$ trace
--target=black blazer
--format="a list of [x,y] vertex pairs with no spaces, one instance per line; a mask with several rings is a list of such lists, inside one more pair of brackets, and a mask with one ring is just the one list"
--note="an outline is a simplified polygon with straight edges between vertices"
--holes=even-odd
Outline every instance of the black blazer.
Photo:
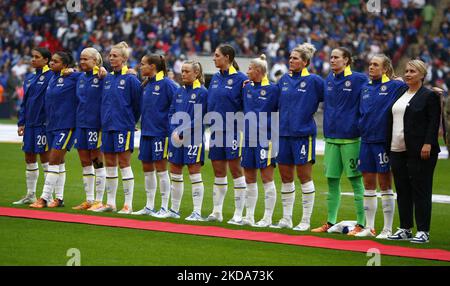
[[[404,120],[404,136],[407,152],[411,155],[420,157],[421,151],[424,144],[431,144],[431,154],[436,154],[440,152],[438,140],[439,127],[440,127],[441,110],[440,97],[436,93],[429,89],[422,86],[416,93],[410,101],[406,108],[403,120]],[[395,103],[408,89],[407,85],[406,87],[399,91],[399,94],[395,101],[391,106],[388,113],[387,140],[387,151],[389,154],[391,146],[393,122],[392,107]]]

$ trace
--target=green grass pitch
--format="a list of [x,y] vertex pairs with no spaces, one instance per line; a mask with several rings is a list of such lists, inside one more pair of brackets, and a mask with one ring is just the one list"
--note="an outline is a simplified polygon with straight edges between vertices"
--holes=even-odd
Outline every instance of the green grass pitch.
[[[364,253],[331,250],[316,248],[179,234],[43,221],[35,220],[0,217],[0,265],[65,265],[69,259],[67,249],[76,248],[81,252],[81,265],[276,265],[347,265],[364,266],[370,258]],[[1,171],[0,198],[0,206],[12,207],[11,203],[24,195],[26,191],[24,157],[19,144],[9,144],[1,143],[0,148],[0,167]],[[384,244],[423,248],[437,248],[450,250],[448,221],[450,217],[450,205],[433,203],[431,242],[426,245],[415,245],[408,242],[381,241]],[[75,149],[66,155],[67,177],[65,191],[65,208],[50,211],[78,213],[70,208],[80,203],[85,199],[82,182],[82,170]],[[313,175],[316,188],[316,200],[312,220],[312,227],[321,225],[326,219],[326,182],[323,173],[323,157],[318,155]],[[144,179],[137,151],[133,153],[132,166],[135,177],[135,186],[133,206],[136,211],[145,205]],[[450,195],[450,160],[439,160],[435,174],[434,187],[434,194]],[[210,161],[207,160],[202,170],[203,179],[205,184],[205,193],[203,205],[203,216],[207,216],[212,210],[212,188],[214,178]],[[382,256],[380,265],[450,265],[450,263],[428,260]],[[234,210],[233,194],[231,182],[224,204],[224,223],[200,223],[234,229],[242,229],[258,231],[253,228],[228,225],[226,221],[231,218]],[[343,196],[338,220],[355,219],[353,197]],[[182,219],[192,212],[191,186],[185,172],[185,190],[181,207]],[[294,225],[299,222],[301,215],[301,199],[300,186],[297,179],[297,194],[294,212]],[[261,218],[264,210],[264,194],[260,184],[255,220]],[[303,234],[339,239],[356,239],[337,234],[313,234],[309,232]],[[275,223],[282,215],[281,198],[278,194],[274,218]],[[103,216],[125,217],[141,220],[150,220],[155,218],[110,214],[95,214]],[[291,230],[264,229],[260,231],[269,231],[295,235],[304,235]],[[120,182],[116,200],[119,208],[123,205],[123,193]],[[383,215],[379,207],[376,222],[377,229],[382,229]],[[342,179],[342,192],[351,192],[350,185],[346,179]],[[37,190],[41,195],[43,184],[42,168]],[[276,185],[279,192],[281,182],[276,168]],[[186,224],[190,222],[170,219],[166,221]],[[156,196],[155,206],[160,206],[159,191]],[[398,227],[398,215],[395,216],[394,227]]]

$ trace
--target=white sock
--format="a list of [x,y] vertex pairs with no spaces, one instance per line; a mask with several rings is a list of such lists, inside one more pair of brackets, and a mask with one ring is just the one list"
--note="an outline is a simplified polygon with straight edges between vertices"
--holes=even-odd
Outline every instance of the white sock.
[[110,205],[115,208],[116,206],[116,196],[118,185],[118,171],[117,166],[113,166],[115,167],[106,167],[106,177],[105,190],[107,194],[107,204]]
[[251,184],[247,184],[247,188],[245,200],[246,212],[246,217],[249,218],[254,218],[254,214],[258,197],[258,190],[257,183],[249,183]]
[[45,180],[48,170],[49,164],[48,162],[44,163],[41,163],[44,173],[44,180]]
[[378,204],[376,190],[365,190],[364,195],[364,207],[366,219],[366,227],[372,229],[374,229],[375,221],[375,217],[377,209],[377,202]]
[[95,180],[96,190],[95,188],[96,196],[95,201],[98,201],[102,203],[105,190],[106,178],[106,170],[103,166],[102,168],[95,169],[96,181]]
[[213,189],[213,202],[214,206],[213,211],[215,213],[222,213],[224,199],[227,192],[228,187],[227,182],[227,177],[215,177]]
[[235,205],[234,217],[242,218],[242,215],[245,205],[246,185],[245,178],[244,176],[234,179],[234,185]]
[[26,164],[26,178],[27,192],[27,196],[31,197],[35,197],[37,183],[39,175],[39,170],[37,162],[34,163]]
[[392,231],[393,217],[394,219],[395,209],[395,201],[394,194],[392,189],[390,189],[385,192],[381,193],[382,202],[382,206],[384,217],[384,230]]
[[161,194],[161,207],[165,209],[166,210],[168,210],[168,206],[170,194],[170,180],[168,171],[164,171],[162,172],[158,172],[160,190]]
[[181,201],[183,195],[184,189],[183,175],[181,174],[175,174],[171,173],[171,181],[172,181],[171,185],[172,203],[171,207],[175,212],[179,212]]
[[271,181],[271,182],[264,184],[265,198],[265,210],[263,219],[267,221],[271,222],[276,201],[276,189],[274,181]]
[[302,218],[301,222],[305,223],[310,224],[310,220],[312,213],[314,205],[315,197],[315,187],[313,182],[312,180],[308,182],[301,185],[302,191],[302,201],[303,209]]
[[192,184],[192,196],[193,200],[194,212],[197,212],[200,216],[201,214],[202,205],[204,193],[204,185],[202,179],[202,177],[200,173],[196,173],[198,174],[193,174],[189,176]]
[[95,175],[95,171],[93,165],[83,167],[83,179],[84,187],[86,194],[86,199],[89,203],[94,201],[94,193]]
[[59,175],[55,188],[55,195],[57,199],[63,200],[64,196],[64,189],[66,178],[66,176],[65,163],[63,163],[59,165]]
[[48,170],[48,172],[45,181],[43,192],[41,196],[41,197],[49,203],[53,200],[53,191],[55,187],[59,177],[59,165],[49,165]]
[[134,187],[134,177],[131,166],[128,167],[124,168],[121,169],[121,171],[123,188],[124,190],[125,202],[124,204],[128,206],[130,210],[131,208],[132,210],[132,206]]
[[156,171],[151,171],[153,172],[146,172],[144,173],[145,181],[145,190],[147,199],[146,203],[146,207],[149,209],[153,210],[154,208],[154,202],[157,185],[156,176]]
[[283,210],[283,218],[285,218],[290,220],[292,219],[293,209],[293,205],[294,207],[296,193],[295,192],[295,185],[294,181],[289,183],[283,183],[282,186],[281,191],[281,195]]

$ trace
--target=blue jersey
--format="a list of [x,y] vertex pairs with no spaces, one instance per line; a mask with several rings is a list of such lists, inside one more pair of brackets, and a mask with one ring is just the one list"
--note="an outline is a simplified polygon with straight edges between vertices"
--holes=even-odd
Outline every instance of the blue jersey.
[[[245,120],[245,130],[244,134],[246,145],[247,147],[249,143],[257,143],[259,145],[267,146],[267,142],[260,142],[260,140],[271,139],[272,137],[271,126],[272,112],[278,112],[278,106],[279,90],[277,85],[270,84],[267,78],[264,78],[261,83],[256,83],[252,82],[245,85],[243,89],[243,99],[244,113],[248,119],[250,114],[255,113],[256,117],[256,121],[252,120],[251,121]],[[260,138],[260,131],[267,132]],[[267,120],[261,115],[266,112]]]
[[141,97],[142,93],[140,83],[135,75],[127,74],[128,67],[124,66],[120,72],[113,72],[105,77],[104,82],[104,87],[102,96],[101,113],[101,126],[103,131],[134,131],[136,123],[138,122],[141,112]]
[[383,75],[382,79],[371,81],[363,87],[361,96],[360,107],[360,111],[361,115],[359,121],[359,129],[361,133],[361,141],[367,143],[383,143],[386,139],[388,111],[398,96],[399,90],[406,85],[404,82],[396,80],[391,80],[384,75]]
[[45,95],[47,88],[49,82],[54,73],[53,73],[46,64],[42,69],[38,69],[33,73],[26,76],[23,87],[24,89],[24,95],[18,115],[18,126],[34,127],[43,126],[45,123]]
[[[190,132],[190,141],[192,142],[196,141],[201,142],[203,141],[203,134],[204,130],[203,125],[203,117],[205,116],[207,109],[207,90],[197,79],[192,86],[183,86],[178,89],[173,97],[169,113],[170,123],[170,135],[178,127],[178,134],[183,138],[187,136],[186,132]],[[190,117],[186,118],[182,115],[187,115]],[[187,142],[185,144],[191,144],[193,143]],[[188,119],[190,120],[188,122],[184,121]],[[197,137],[201,135],[201,139]]]
[[79,77],[77,85],[76,94],[79,102],[77,107],[76,126],[79,128],[89,128],[100,129],[101,125],[100,108],[102,99],[103,85],[104,81],[98,77],[98,68],[95,68],[94,71],[84,73]]
[[164,137],[168,136],[169,130],[169,111],[173,96],[178,88],[174,81],[164,77],[164,73],[161,71],[154,77],[150,79],[143,89],[142,103],[141,134],[145,136]]
[[63,76],[62,73],[56,74],[52,77],[48,85],[45,97],[46,117],[46,132],[63,129],[71,129],[76,127],[76,113],[78,102],[76,94],[76,87],[78,79],[82,73],[75,72],[67,76]]
[[317,131],[314,115],[318,108],[319,103],[323,101],[324,93],[324,80],[319,76],[312,74],[311,75],[306,68],[300,73],[292,73],[283,75],[279,81],[278,86],[280,90],[279,108],[280,118],[280,136],[303,137],[305,136],[316,135]]
[[224,123],[222,127],[215,130],[226,130],[226,127],[233,128],[237,125],[233,122],[226,122],[226,113],[229,112],[235,113],[243,110],[243,103],[242,94],[243,82],[249,78],[243,73],[238,71],[232,66],[230,66],[229,70],[224,72],[218,72],[212,77],[208,91],[208,112],[217,112],[221,114]]
[[324,119],[323,126],[325,138],[342,139],[352,139],[360,137],[360,133],[358,127],[359,115],[359,107],[362,87],[368,82],[367,76],[361,73],[351,71],[349,66],[342,73],[335,75],[334,73],[330,73],[326,79],[325,83],[324,104]]

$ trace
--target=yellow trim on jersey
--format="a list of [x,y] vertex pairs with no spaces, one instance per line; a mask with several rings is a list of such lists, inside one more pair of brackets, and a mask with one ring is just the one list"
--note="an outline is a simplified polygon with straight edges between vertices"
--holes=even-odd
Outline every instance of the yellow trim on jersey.
[[233,65],[230,65],[228,73],[230,75],[238,73],[237,72],[237,71]]
[[[123,66],[121,70],[121,73],[119,74],[123,75],[127,74],[128,68],[127,66]],[[115,74],[115,71],[112,71],[111,74]]]
[[389,77],[385,74],[382,75],[382,80],[381,81],[382,83],[386,83],[390,81]]
[[64,144],[62,148],[62,150],[66,149],[66,147],[71,137],[72,133],[72,129],[71,128]]
[[102,131],[99,131],[98,136],[98,140],[96,148],[97,148],[97,149],[101,147],[102,143],[101,137],[102,135]]
[[352,74],[351,68],[352,67],[348,66],[344,69],[344,77],[346,77]]
[[93,75],[97,75],[99,72],[100,68],[98,66],[94,66],[93,71]]
[[164,73],[165,72],[161,71],[157,73],[156,76],[155,81],[159,81],[163,79],[164,77]]
[[127,138],[126,142],[125,151],[128,151],[130,142],[131,135],[131,131],[128,131],[127,134]]
[[168,137],[166,137],[165,140],[164,151],[163,155],[163,159],[166,159],[167,158],[168,148]]
[[269,80],[267,76],[267,75],[268,74],[264,75],[263,80],[262,78],[261,86],[268,86],[270,84]]
[[193,83],[193,89],[196,89],[201,87],[201,84],[199,80],[197,78]]
[[270,166],[271,165],[272,149],[272,143],[273,142],[269,141],[268,155],[268,159],[267,166]]
[[63,76],[65,71],[69,68],[63,68],[60,72],[60,76]]
[[42,73],[44,73],[50,70],[49,66],[47,65],[45,65],[42,70]]
[[200,162],[201,154],[202,144],[200,144],[198,150],[197,158],[196,159],[196,163]]
[[301,73],[301,77],[309,76],[310,74],[307,68],[306,67],[302,69]]
[[308,149],[308,160],[306,161],[310,162],[312,159],[312,136],[309,136]]
[[241,157],[242,153],[243,136],[243,132],[241,131],[240,131],[240,135],[239,146],[239,151],[238,156]]

